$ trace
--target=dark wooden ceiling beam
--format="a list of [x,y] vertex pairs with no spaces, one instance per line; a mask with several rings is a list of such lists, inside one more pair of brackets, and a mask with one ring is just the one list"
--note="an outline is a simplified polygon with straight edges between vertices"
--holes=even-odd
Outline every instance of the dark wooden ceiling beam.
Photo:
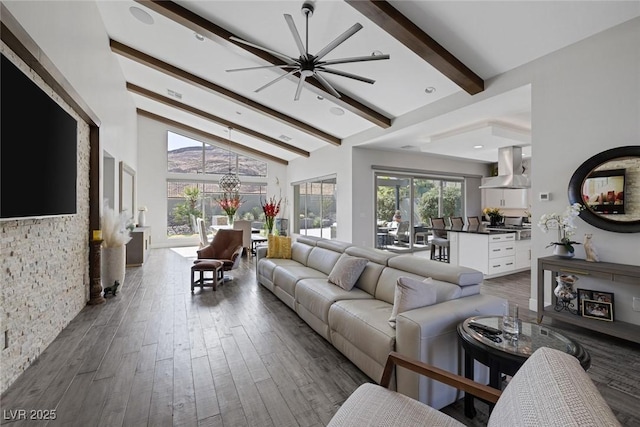
[[376,0],[344,0],[349,4],[430,64],[439,71],[471,95],[484,91],[484,80],[473,72],[454,56],[416,25],[403,15],[386,1]]
[[157,114],[138,108],[136,111],[138,115],[163,123],[173,127],[187,131],[200,136],[214,140],[232,149],[250,153],[259,157],[268,159],[279,164],[288,165],[288,161],[286,160],[272,155],[266,154],[260,151],[207,132]]
[[[249,52],[274,65],[280,65],[285,64],[282,60],[264,51],[239,43],[230,40],[231,35],[241,38],[212,22],[171,1],[147,0],[135,0],[159,14],[216,42],[225,41]],[[389,128],[391,124],[391,119],[369,107],[338,91],[342,97],[336,98],[329,94],[323,86],[313,79],[309,79],[305,82],[320,90],[326,98],[330,98],[336,104],[356,115],[382,128]]]
[[280,148],[304,157],[310,157],[310,153],[307,151],[261,133],[236,123],[214,115],[186,104],[180,102],[171,98],[166,97],[157,93],[141,87],[129,82],[126,85],[128,91],[153,100],[162,104],[176,108],[189,113],[193,114],[202,118],[233,129],[234,130],[256,138]]
[[185,82],[203,89],[234,102],[277,120],[287,125],[337,146],[341,145],[341,140],[336,137],[311,126],[301,121],[270,108],[207,80],[192,74],[188,72],[114,40],[110,39],[110,48],[115,53]]

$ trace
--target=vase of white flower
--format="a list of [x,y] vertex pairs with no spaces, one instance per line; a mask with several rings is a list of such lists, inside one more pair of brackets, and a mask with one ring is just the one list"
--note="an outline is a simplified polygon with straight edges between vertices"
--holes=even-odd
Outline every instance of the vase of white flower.
[[566,258],[573,258],[575,250],[573,246],[579,243],[570,239],[571,236],[575,234],[576,227],[573,220],[578,216],[583,207],[580,203],[574,203],[566,208],[562,214],[555,213],[542,215],[538,223],[539,228],[546,233],[551,229],[557,229],[558,233],[558,240],[550,243],[547,247],[554,246],[554,255]]
[[126,244],[131,240],[130,231],[134,227],[133,222],[126,210],[119,214],[109,207],[105,207],[101,223],[103,241],[101,251],[101,279],[103,288],[112,287],[117,280],[120,285],[124,283],[126,260]]

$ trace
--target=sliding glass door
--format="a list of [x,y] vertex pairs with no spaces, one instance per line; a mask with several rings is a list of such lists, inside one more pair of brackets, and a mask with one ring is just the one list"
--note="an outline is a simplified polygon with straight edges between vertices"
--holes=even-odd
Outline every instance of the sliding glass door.
[[375,177],[376,187],[376,247],[397,252],[403,252],[427,249],[430,233],[426,228],[430,223],[431,218],[438,217],[463,216],[464,209],[463,188],[463,178],[450,178],[381,173],[377,173]]

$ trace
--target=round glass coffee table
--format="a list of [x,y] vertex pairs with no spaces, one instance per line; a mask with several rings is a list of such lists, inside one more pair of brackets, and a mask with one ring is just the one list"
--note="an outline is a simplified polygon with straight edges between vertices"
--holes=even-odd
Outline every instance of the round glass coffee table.
[[[477,329],[473,329],[470,324],[480,324],[499,330],[501,329],[501,317],[495,316],[478,316],[469,318],[458,324],[457,331],[460,342],[465,351],[465,377],[474,380],[474,359],[490,368],[490,378],[489,385],[494,388],[501,389],[501,374],[513,376],[531,354],[540,347],[550,347],[572,355],[577,358],[583,368],[587,370],[590,366],[591,361],[589,353],[578,343],[550,328],[536,323],[522,322],[518,339],[511,339],[504,337],[502,333],[495,335],[485,334]],[[472,418],[475,414],[475,409],[473,405],[473,395],[465,393],[465,415]]]

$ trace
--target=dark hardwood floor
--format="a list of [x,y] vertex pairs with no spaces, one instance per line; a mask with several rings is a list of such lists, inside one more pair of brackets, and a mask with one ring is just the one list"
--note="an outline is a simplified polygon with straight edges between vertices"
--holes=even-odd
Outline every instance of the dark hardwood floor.
[[[100,306],[87,306],[10,388],[1,398],[2,424],[13,426],[49,425],[92,426],[324,426],[349,394],[361,384],[370,380],[272,294],[255,282],[254,258],[245,259],[238,270],[233,271],[234,280],[226,283],[215,292],[208,288],[191,296],[189,278],[195,248],[153,249],[145,266],[128,269],[124,285],[119,293]],[[559,323],[551,324],[582,343],[592,355],[592,364],[589,373],[623,425],[640,425],[640,351],[632,344]],[[486,281],[481,292],[503,296],[523,307],[529,306],[529,272]],[[487,405],[476,403],[479,415],[472,420],[465,418],[460,401],[442,410],[469,426],[486,425]],[[36,410],[40,418],[54,409],[56,420],[17,420],[18,410]],[[521,309],[522,319],[533,319],[535,313]]]

